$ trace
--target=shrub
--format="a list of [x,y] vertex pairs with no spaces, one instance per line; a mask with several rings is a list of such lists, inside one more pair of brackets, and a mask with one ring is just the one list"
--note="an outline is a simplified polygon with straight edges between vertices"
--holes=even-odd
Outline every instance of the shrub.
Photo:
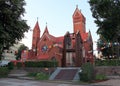
[[48,80],[49,76],[48,74],[41,72],[39,73],[29,73],[28,75],[29,77],[33,77],[38,80]]
[[8,65],[8,69],[11,70],[14,68],[14,63],[13,62],[9,62]]
[[40,68],[48,67],[46,68],[53,67],[57,67],[58,62],[50,61],[28,61],[26,62],[25,63],[25,67],[42,67]]
[[96,60],[95,63],[96,66],[120,66],[120,60],[115,59],[111,60],[110,59],[108,60]]
[[86,62],[88,63],[83,64],[81,68],[82,71],[79,73],[80,80],[86,82],[92,81],[94,78],[94,69],[93,64],[89,63],[91,62]]
[[38,72],[35,78],[38,80],[48,80],[49,77],[50,76],[44,73],[40,72],[39,74]]
[[0,67],[0,78],[5,77],[7,77],[9,72],[8,68],[6,67]]
[[17,62],[16,66],[17,66],[18,69],[22,67],[23,67],[23,63],[21,62]]

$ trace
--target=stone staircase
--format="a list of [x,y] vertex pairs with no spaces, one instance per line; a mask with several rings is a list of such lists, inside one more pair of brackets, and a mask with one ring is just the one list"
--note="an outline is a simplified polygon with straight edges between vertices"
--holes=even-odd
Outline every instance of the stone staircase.
[[25,76],[27,75],[27,72],[25,70],[21,69],[15,69],[11,70],[8,76],[10,77],[14,77]]
[[71,67],[68,67],[64,68],[57,68],[55,72],[51,75],[49,79],[52,80],[73,80],[71,81],[79,80],[79,76],[78,73],[80,70],[80,68]]
[[30,80],[34,78],[27,77],[28,71],[27,73],[24,69],[20,69],[14,68],[16,69],[11,70],[8,76],[8,78],[15,78],[22,79],[26,79]]
[[[79,76],[78,73],[80,70],[80,68],[70,67],[62,68],[58,67],[55,71],[56,72],[53,72],[49,79],[49,80],[53,80],[62,81],[67,80],[74,81],[79,80]],[[23,69],[14,69],[12,70],[11,70],[8,76],[10,78],[26,79],[29,80],[35,80],[33,79],[35,78],[27,77],[28,72],[27,72]]]

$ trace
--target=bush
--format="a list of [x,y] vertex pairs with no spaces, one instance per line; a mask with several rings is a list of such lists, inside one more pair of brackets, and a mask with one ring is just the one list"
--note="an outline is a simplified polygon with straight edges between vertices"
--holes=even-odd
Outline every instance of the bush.
[[10,70],[14,69],[14,63],[13,62],[9,62],[8,65],[8,69]]
[[120,66],[120,60],[115,59],[111,60],[110,59],[108,60],[96,60],[95,63],[96,66]]
[[82,81],[87,82],[88,81],[88,77],[86,77],[87,75],[87,73],[79,73],[80,79]]
[[50,76],[44,73],[40,72],[39,74],[38,72],[35,78],[38,80],[48,80],[49,77]]
[[86,62],[88,63],[83,64],[81,68],[82,70],[79,74],[80,80],[86,82],[92,81],[94,78],[94,69],[93,64],[89,63],[91,62]]
[[7,77],[9,72],[8,68],[6,67],[0,67],[0,78]]
[[48,80],[49,76],[48,74],[41,72],[39,73],[29,73],[28,75],[29,77],[33,77],[38,80]]
[[58,62],[50,61],[26,61],[25,63],[25,67],[41,67],[42,68],[47,67],[48,68],[53,67],[57,67]]
[[23,67],[23,63],[21,62],[17,62],[16,66],[17,66],[18,69],[22,67]]

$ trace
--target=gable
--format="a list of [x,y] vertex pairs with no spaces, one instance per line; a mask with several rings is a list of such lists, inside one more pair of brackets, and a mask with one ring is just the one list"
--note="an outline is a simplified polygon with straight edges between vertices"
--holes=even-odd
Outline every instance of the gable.
[[47,33],[46,33],[41,36],[43,37],[41,37],[39,42],[46,41],[46,40],[50,40],[50,38]]
[[81,14],[80,10],[77,8],[76,9],[73,14],[73,17],[80,16]]
[[83,21],[84,23],[86,19],[85,18],[81,12],[77,7],[75,11],[74,10],[73,19],[74,23],[77,23]]

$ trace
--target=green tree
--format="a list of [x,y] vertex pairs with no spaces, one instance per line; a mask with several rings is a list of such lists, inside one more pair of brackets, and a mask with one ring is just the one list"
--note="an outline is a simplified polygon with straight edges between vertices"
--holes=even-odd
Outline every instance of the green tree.
[[8,47],[17,42],[15,41],[18,40],[18,41],[22,39],[24,36],[24,32],[27,32],[29,30],[29,26],[26,24],[26,20],[23,20],[22,18],[24,15],[25,11],[24,7],[26,4],[24,0],[0,0],[0,53],[1,53],[4,47]]
[[100,41],[102,41],[102,44],[100,44],[100,42],[99,43],[98,45],[101,49],[101,47],[105,47],[109,45],[104,45],[105,43],[109,44],[107,43],[112,43],[112,47],[109,47],[102,50],[105,55],[107,53],[108,56],[110,53],[114,54],[114,52],[118,52],[118,55],[116,56],[119,56],[119,48],[116,47],[120,45],[115,46],[114,45],[113,47],[114,43],[118,42],[120,44],[120,0],[89,0],[89,3],[91,7],[92,15],[95,19],[95,23],[96,23],[98,27],[97,34],[100,35],[99,42]]
[[28,50],[28,47],[23,44],[23,45],[20,46],[18,50],[18,54],[17,52],[16,57],[17,60],[21,59],[21,54],[23,50]]
[[89,3],[91,7],[92,14],[95,19],[95,23],[96,23],[98,27],[97,34],[99,34],[104,37],[106,41],[116,41],[116,39],[120,37],[120,0],[90,0]]

